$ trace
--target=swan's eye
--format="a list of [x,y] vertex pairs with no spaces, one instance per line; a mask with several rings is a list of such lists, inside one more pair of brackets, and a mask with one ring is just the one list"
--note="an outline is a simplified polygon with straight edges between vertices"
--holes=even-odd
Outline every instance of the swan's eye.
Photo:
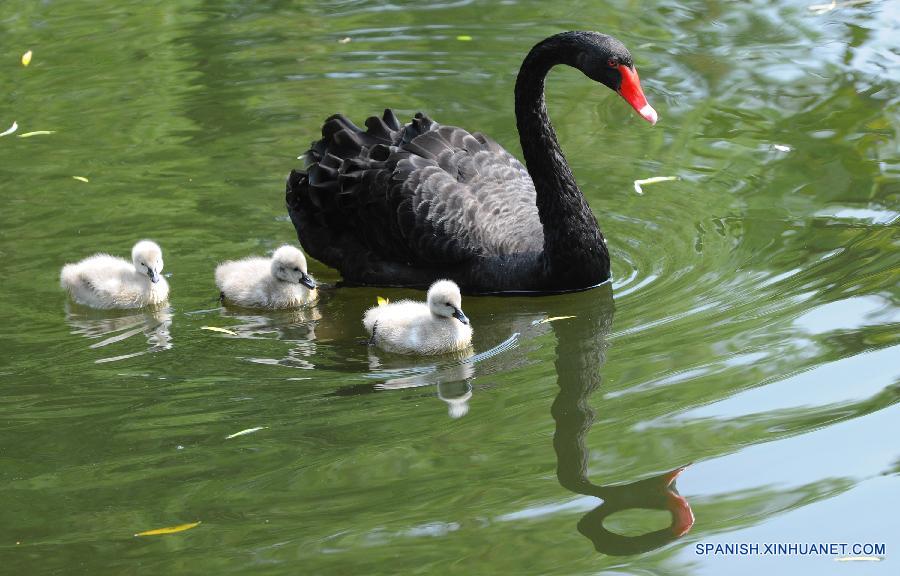
[[301,271],[300,270],[298,267],[294,267],[293,270],[297,272]]
[[607,61],[607,65],[611,68],[617,68],[619,64],[617,60],[613,58],[611,58]]

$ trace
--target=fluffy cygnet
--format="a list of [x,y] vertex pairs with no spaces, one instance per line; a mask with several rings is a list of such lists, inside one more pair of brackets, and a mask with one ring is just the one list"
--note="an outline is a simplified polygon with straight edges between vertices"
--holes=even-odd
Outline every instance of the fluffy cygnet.
[[304,254],[297,247],[285,245],[278,248],[270,259],[259,257],[249,257],[241,260],[224,262],[217,267],[215,273],[216,283],[225,302],[251,308],[264,308],[279,309],[299,307],[314,302],[317,297],[316,282],[307,274],[307,264]]
[[370,308],[364,315],[363,323],[370,336],[371,343],[389,352],[426,355],[458,351],[471,345],[472,329],[467,318],[461,308],[461,296],[458,286],[450,280],[439,280],[430,287],[427,294],[427,303],[406,300]]
[[163,268],[162,250],[154,241],[142,240],[135,244],[132,250],[132,262],[103,253],[96,254],[76,263],[64,265],[60,277],[61,286],[66,289],[74,300],[81,304],[100,309],[127,308],[136,308],[161,304],[167,300],[169,289],[168,283],[160,274]]

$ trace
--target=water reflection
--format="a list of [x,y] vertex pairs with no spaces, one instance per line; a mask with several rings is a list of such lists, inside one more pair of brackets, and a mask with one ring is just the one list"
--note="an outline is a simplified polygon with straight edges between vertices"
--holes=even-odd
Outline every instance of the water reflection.
[[226,318],[237,320],[238,324],[229,324],[228,329],[237,333],[240,338],[251,339],[276,339],[292,343],[292,347],[287,351],[287,355],[278,358],[266,357],[247,357],[249,361],[257,364],[278,365],[308,370],[317,367],[313,360],[317,353],[316,336],[316,326],[323,316],[317,305],[302,308],[268,311],[263,314],[249,309],[235,308],[221,308],[221,315]]
[[221,308],[221,317],[237,320],[239,324],[229,324],[228,329],[238,333],[241,338],[268,338],[275,337],[281,340],[303,339],[312,341],[316,339],[315,328],[322,315],[317,306],[301,308],[267,311],[263,314],[256,310],[237,308]]
[[[561,486],[575,493],[602,499],[601,504],[583,516],[576,527],[589,540],[597,551],[610,555],[628,555],[651,551],[675,540],[687,533],[695,521],[690,505],[676,490],[675,481],[685,466],[627,484],[611,485],[594,484],[588,477],[589,453],[586,438],[595,416],[590,399],[602,384],[601,370],[605,361],[614,310],[611,286],[607,285],[594,290],[548,298],[516,300],[514,307],[518,312],[505,318],[496,318],[479,329],[484,341],[499,341],[506,335],[513,333],[499,344],[476,355],[420,366],[391,369],[384,364],[392,362],[370,354],[370,377],[383,380],[377,384],[344,388],[336,394],[353,394],[434,386],[436,396],[447,404],[449,416],[458,418],[467,414],[475,389],[474,380],[490,374],[508,372],[535,361],[531,353],[539,337],[552,330],[556,338],[555,365],[559,390],[550,409],[555,425],[553,444],[557,459],[557,477]],[[635,509],[668,511],[672,518],[670,525],[661,529],[633,536],[622,535],[607,529],[604,523],[611,514]],[[552,322],[540,323],[540,318],[555,318]]]
[[[130,351],[94,360],[95,363],[106,363],[135,357],[146,353],[167,350],[173,347],[170,331],[173,318],[171,306],[133,310],[112,311],[92,309],[67,301],[65,306],[66,320],[71,328],[71,333],[80,335],[92,340],[98,340],[89,346],[90,350],[112,346],[111,350],[119,350],[125,345]],[[132,337],[141,335],[145,338],[143,345],[137,345],[138,340]]]
[[473,389],[470,381],[461,382],[439,383],[437,386],[437,394],[438,398],[446,403],[448,408],[448,414],[452,419],[460,418],[468,413],[469,409],[469,401],[472,397],[473,393]]
[[[601,369],[605,361],[614,310],[611,288],[604,288],[574,295],[559,300],[552,310],[554,316],[577,316],[577,321],[559,321],[552,324],[557,340],[555,361],[559,391],[551,407],[551,413],[556,425],[553,442],[557,458],[557,478],[563,487],[576,493],[603,499],[602,504],[581,518],[577,529],[592,542],[597,551],[611,555],[628,555],[650,551],[675,540],[689,531],[695,521],[689,503],[678,494],[674,484],[683,467],[632,483],[612,486],[596,485],[588,479],[589,450],[584,440],[595,419],[589,399],[602,383]],[[605,519],[614,513],[631,509],[665,510],[671,513],[672,521],[669,527],[636,536],[625,536],[611,531],[604,526]]]
[[[422,368],[410,375],[403,375],[390,378],[373,386],[377,390],[394,390],[435,385],[437,397],[447,404],[448,414],[452,419],[461,418],[469,412],[469,401],[473,395],[472,381],[475,374],[475,363],[471,354],[471,350],[467,350],[468,357],[463,357],[456,363],[441,367],[435,365]],[[370,356],[370,366],[376,368],[380,366],[380,360],[374,356]]]

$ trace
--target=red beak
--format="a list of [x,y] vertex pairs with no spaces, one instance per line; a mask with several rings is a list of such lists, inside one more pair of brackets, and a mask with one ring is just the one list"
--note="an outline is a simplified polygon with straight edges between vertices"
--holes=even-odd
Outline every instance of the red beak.
[[654,126],[658,119],[658,114],[648,103],[642,90],[637,72],[634,68],[620,64],[618,67],[622,81],[618,92],[639,114],[642,117]]

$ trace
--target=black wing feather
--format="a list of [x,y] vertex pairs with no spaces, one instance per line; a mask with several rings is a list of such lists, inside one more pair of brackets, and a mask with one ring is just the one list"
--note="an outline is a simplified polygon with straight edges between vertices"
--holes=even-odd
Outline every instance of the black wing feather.
[[542,251],[543,233],[537,213],[534,186],[524,166],[492,140],[481,134],[450,126],[442,126],[420,113],[403,127],[389,108],[381,117],[368,117],[365,131],[340,114],[327,119],[322,129],[323,139],[315,142],[304,156],[304,171],[292,171],[287,182],[287,205],[303,248],[313,257],[340,270],[349,281],[373,272],[372,267],[383,262],[422,268],[460,264],[478,258]]

